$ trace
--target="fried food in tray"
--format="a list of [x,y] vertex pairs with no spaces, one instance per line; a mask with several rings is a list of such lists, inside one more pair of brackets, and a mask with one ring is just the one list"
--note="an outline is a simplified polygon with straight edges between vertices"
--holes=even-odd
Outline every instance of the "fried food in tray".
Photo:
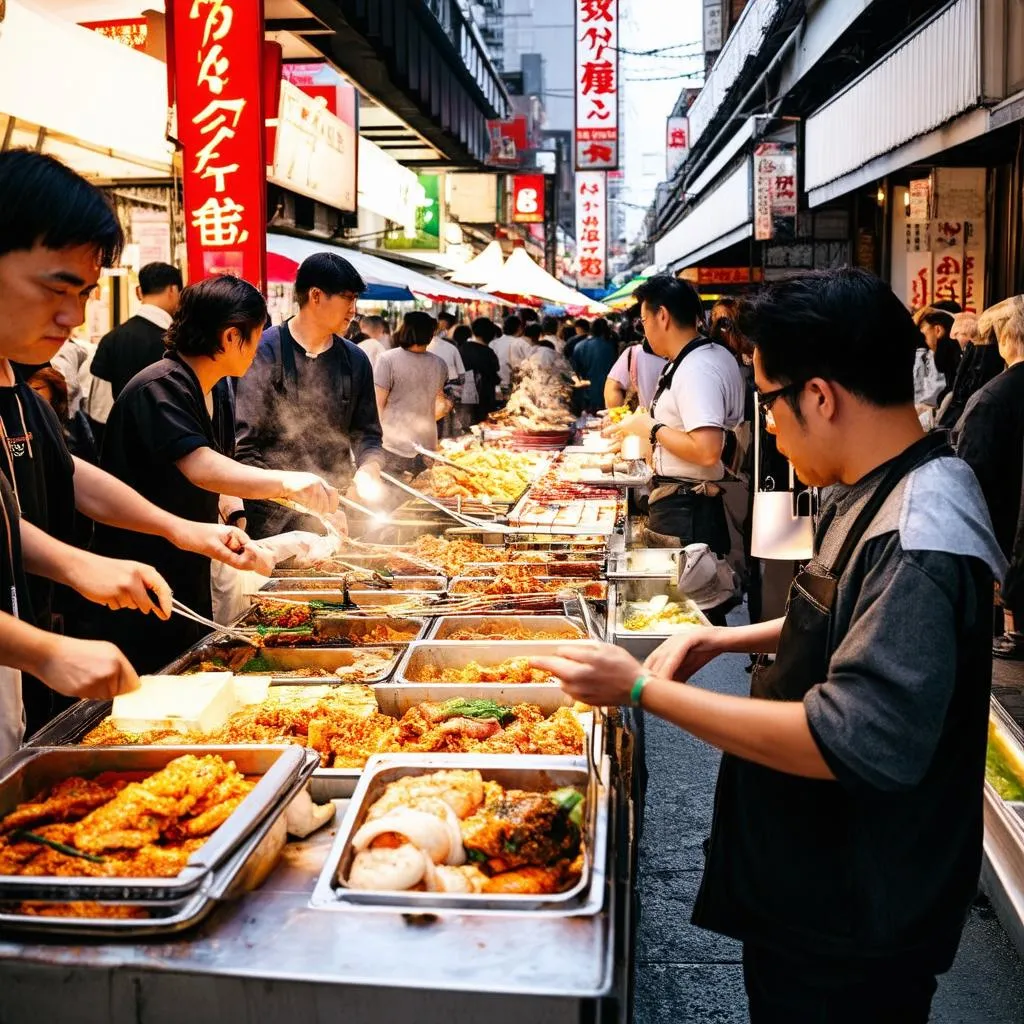
[[663,606],[652,608],[649,601],[627,602],[622,614],[622,624],[624,629],[631,632],[647,632],[660,633],[673,631],[702,624],[701,615],[694,607],[677,602],[669,602]]
[[[178,876],[190,858],[235,810],[256,785],[241,774],[233,763],[215,755],[182,755],[153,774],[140,778],[137,773],[106,772],[92,779],[69,777],[14,809],[0,821],[0,874],[20,876],[163,878]],[[45,916],[127,916],[123,908],[90,903],[52,905],[32,902],[17,905],[17,912]]]
[[493,665],[483,665],[473,660],[460,667],[441,666],[430,664],[415,667],[410,664],[406,670],[406,681],[417,683],[459,683],[544,684],[554,682],[554,677],[541,670],[531,667],[527,657],[514,657]]
[[415,553],[420,557],[440,567],[450,576],[460,575],[464,567],[473,562],[503,562],[508,559],[503,548],[485,545],[476,541],[459,539],[455,540],[429,535],[424,535],[416,539]]
[[463,577],[451,583],[450,594],[515,595],[546,593],[557,593],[563,590],[576,591],[591,599],[602,600],[607,596],[607,588],[603,582],[569,576],[546,577],[537,575],[535,569],[528,565],[509,565],[493,576]]
[[584,795],[573,786],[545,793],[506,788],[482,777],[479,771],[444,770],[399,779],[387,785],[382,796],[369,807],[363,823],[350,840],[354,853],[346,878],[338,880],[350,888],[380,891],[426,891],[471,894],[555,894],[572,888],[580,880],[584,865],[583,843]]
[[[280,659],[286,655],[274,655],[273,651],[256,651],[245,643],[234,645],[224,644],[200,651],[197,660],[183,669],[182,675],[230,671],[236,675],[269,676],[274,679],[298,679],[321,678],[353,683],[381,681],[388,673],[397,656],[396,648],[364,646],[346,648],[330,657],[329,664],[293,664],[294,654],[284,664]],[[368,624],[370,632],[376,628],[376,624]]]
[[307,646],[371,646],[393,643],[408,643],[417,636],[422,623],[379,620],[373,622],[345,621],[344,628],[339,628],[337,620],[340,616],[332,617],[328,612],[341,610],[312,599],[309,603],[257,597],[253,601],[251,617],[260,622],[256,627],[256,640],[264,647]]
[[572,623],[560,623],[549,626],[525,626],[513,620],[494,618],[468,625],[459,626],[444,633],[442,639],[447,640],[470,641],[488,640],[501,641],[574,640],[587,637],[585,631],[579,626]]

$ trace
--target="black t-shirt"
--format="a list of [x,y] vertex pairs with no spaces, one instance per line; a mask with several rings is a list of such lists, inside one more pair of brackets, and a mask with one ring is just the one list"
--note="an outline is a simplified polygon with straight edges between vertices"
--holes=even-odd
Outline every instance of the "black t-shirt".
[[136,315],[103,337],[99,343],[91,365],[91,373],[110,382],[115,400],[135,375],[161,359],[166,350],[164,342],[165,330],[144,317]]
[[[72,542],[74,526],[74,464],[55,413],[20,377],[13,387],[0,387],[0,417],[4,439],[0,453],[0,471],[11,485],[23,518],[59,540]],[[31,577],[29,591],[36,625],[50,630],[53,589],[51,582],[38,577]]]
[[[234,452],[234,425],[227,383],[222,380],[212,391],[212,417],[195,373],[173,352],[135,376],[113,406],[106,428],[102,467],[161,508],[190,521],[216,523],[218,516],[218,494],[193,485],[174,463],[202,447],[209,447],[231,458]],[[211,616],[210,561],[202,555],[181,551],[162,538],[97,525],[95,548],[101,555],[138,560],[153,566],[164,576],[176,596],[192,609]],[[176,616],[165,624],[154,617],[124,611],[107,615],[104,633],[117,642],[139,671],[153,671],[162,667],[202,635],[203,630]]]
[[477,422],[495,409],[495,390],[500,380],[500,365],[496,354],[485,345],[472,341],[467,341],[458,347],[467,371],[474,373],[477,387],[478,398],[477,407]]

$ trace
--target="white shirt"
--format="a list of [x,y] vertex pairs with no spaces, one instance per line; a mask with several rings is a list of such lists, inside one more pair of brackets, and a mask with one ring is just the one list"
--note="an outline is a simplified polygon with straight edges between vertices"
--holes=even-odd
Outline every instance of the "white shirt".
[[136,311],[135,315],[147,320],[165,331],[171,326],[173,318],[170,313],[158,306],[143,302]]
[[630,369],[631,364],[635,375],[640,405],[649,409],[661,373],[666,365],[666,360],[644,350],[641,343],[629,347],[622,352],[607,377],[628,392],[631,384]]
[[358,347],[365,352],[371,364],[371,368],[375,368],[379,358],[386,350],[385,346],[378,340],[373,338],[368,338],[358,343]]
[[512,373],[519,367],[522,362],[532,354],[532,345],[524,338],[504,334],[490,343],[490,347],[497,357],[499,362],[500,377],[503,388],[510,389]]
[[454,344],[439,336],[435,336],[427,347],[427,351],[441,358],[447,364],[449,381],[456,381],[465,375],[465,367],[460,353]]
[[559,356],[555,350],[540,346],[535,347],[531,346],[531,351],[529,357],[526,361],[532,365],[543,368],[551,368],[557,365],[565,366],[565,362],[563,358]]
[[[712,344],[698,348],[683,359],[674,375],[670,388],[663,392],[654,404],[651,414],[655,421],[688,432],[708,426],[730,431],[743,421],[745,398],[744,384],[738,364],[729,350],[722,345]],[[721,480],[725,472],[721,459],[709,467],[698,465],[679,458],[658,442],[653,451],[653,467],[656,475],[679,480]]]

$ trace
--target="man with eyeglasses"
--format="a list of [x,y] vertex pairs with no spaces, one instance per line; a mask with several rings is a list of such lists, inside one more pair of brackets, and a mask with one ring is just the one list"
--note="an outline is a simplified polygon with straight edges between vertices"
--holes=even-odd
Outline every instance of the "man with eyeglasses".
[[[925,435],[914,408],[913,372],[918,333],[905,307],[884,283],[863,270],[845,269],[776,283],[742,309],[738,326],[754,344],[755,378],[770,429],[805,484],[831,488],[821,507],[813,559],[793,582],[785,618],[740,628],[696,628],[666,642],[641,665],[619,647],[592,643],[532,663],[558,676],[571,697],[596,706],[633,703],[723,750],[703,882],[694,907],[693,923],[741,940],[751,1024],[926,1024],[938,975],[953,963],[969,906],[977,893],[982,849],[982,797],[989,711],[993,579],[1005,569],[977,480],[940,434]],[[724,652],[763,654],[746,699],[682,684]]]
[[703,323],[703,309],[699,295],[688,282],[663,274],[649,277],[634,293],[640,305],[644,333],[654,353],[668,361],[659,378],[649,413],[636,413],[611,430],[614,435],[637,435],[651,444],[654,476],[650,498],[648,529],[652,543],[673,546],[704,542],[719,556],[728,556],[731,544],[721,487],[715,485],[726,475],[722,459],[726,433],[743,421],[745,393],[742,377],[735,359],[726,347],[703,335],[697,325]]
[[[356,301],[366,286],[356,269],[338,254],[325,252],[309,256],[299,267],[294,287],[299,311],[291,320],[265,331],[249,372],[238,381],[236,406],[237,460],[260,468],[312,472],[324,477],[340,490],[353,483],[361,502],[374,502],[382,486],[379,475],[385,461],[370,358],[344,335],[356,312]],[[291,530],[323,533],[323,525],[313,518],[266,501],[247,501],[244,508],[224,509],[228,522],[242,524],[252,537],[263,538]]]

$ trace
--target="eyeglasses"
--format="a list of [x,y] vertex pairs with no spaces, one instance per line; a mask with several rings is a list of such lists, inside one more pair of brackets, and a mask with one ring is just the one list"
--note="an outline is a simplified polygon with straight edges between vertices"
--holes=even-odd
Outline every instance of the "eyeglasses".
[[775,423],[772,407],[779,399],[785,396],[795,396],[799,394],[807,382],[801,381],[791,383],[775,390],[764,392],[760,391],[756,392],[761,412],[767,426],[774,429]]

